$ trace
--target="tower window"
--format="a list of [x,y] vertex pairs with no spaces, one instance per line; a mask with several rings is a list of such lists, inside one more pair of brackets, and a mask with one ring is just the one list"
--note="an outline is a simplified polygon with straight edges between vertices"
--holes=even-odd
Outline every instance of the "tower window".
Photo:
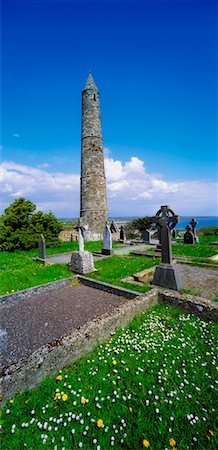
[[96,101],[96,94],[93,95],[94,101]]

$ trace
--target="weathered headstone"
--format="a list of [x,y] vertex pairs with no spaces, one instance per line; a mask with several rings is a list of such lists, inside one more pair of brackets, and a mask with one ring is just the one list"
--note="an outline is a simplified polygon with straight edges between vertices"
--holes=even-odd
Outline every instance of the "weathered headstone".
[[192,228],[192,232],[194,236],[194,240],[197,242],[199,242],[199,239],[196,233],[196,227],[198,223],[198,222],[195,218],[191,218],[193,219],[190,222],[190,224]]
[[103,233],[103,245],[102,254],[107,255],[111,255],[113,254],[112,245],[112,237],[109,225],[106,223]]
[[70,242],[73,242],[73,235],[71,233],[70,238]]
[[151,242],[151,232],[149,230],[145,229],[144,231],[143,229],[142,235],[143,241],[148,244],[152,243]]
[[113,219],[110,226],[110,229],[111,233],[119,233],[119,228],[117,224]]
[[83,227],[79,227],[79,251],[82,252],[84,251],[84,240]]
[[161,237],[160,228],[158,228],[157,233],[157,238],[159,242],[156,246],[156,252],[161,253],[162,251],[161,241]]
[[125,242],[126,240],[126,238],[124,228],[125,227],[121,226],[120,231],[120,241]]
[[179,220],[179,216],[175,215],[174,211],[167,205],[163,205],[153,218],[153,223],[155,223],[159,230],[160,234],[160,238],[162,249],[162,260],[161,264],[156,267],[152,284],[171,289],[178,290],[182,288],[182,284],[181,275],[178,268],[173,264],[172,259],[171,239],[170,235],[170,231],[175,227]]
[[187,231],[184,234],[184,244],[194,244],[194,235],[191,231],[191,229],[190,225],[187,225],[186,228]]
[[39,257],[41,259],[46,259],[46,244],[45,239],[43,235],[44,234],[41,234],[38,240]]

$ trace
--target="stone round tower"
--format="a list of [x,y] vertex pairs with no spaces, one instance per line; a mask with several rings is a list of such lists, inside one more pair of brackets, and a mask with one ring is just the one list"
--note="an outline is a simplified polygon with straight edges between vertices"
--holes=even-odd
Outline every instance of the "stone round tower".
[[82,131],[81,154],[81,175],[80,198],[80,224],[84,229],[84,240],[95,240],[102,239],[103,232],[108,217],[106,191],[106,183],[104,165],[100,107],[100,99],[99,92],[90,72],[82,93]]

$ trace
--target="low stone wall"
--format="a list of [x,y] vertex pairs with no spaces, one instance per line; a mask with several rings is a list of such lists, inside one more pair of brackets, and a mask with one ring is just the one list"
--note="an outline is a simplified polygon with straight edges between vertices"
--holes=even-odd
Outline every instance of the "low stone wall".
[[141,295],[116,308],[113,312],[106,314],[88,323],[79,329],[73,330],[69,335],[61,337],[37,350],[28,357],[20,360],[18,363],[2,368],[0,379],[3,405],[10,398],[14,397],[19,389],[20,393],[26,389],[30,389],[38,385],[44,379],[48,376],[53,374],[60,369],[71,364],[95,348],[100,342],[104,342],[109,337],[111,333],[117,329],[125,326],[137,315],[142,313],[149,307],[155,304],[158,298],[158,290],[154,289],[145,295]]
[[15,301],[18,299],[24,298],[28,298],[37,293],[40,294],[40,293],[44,293],[55,290],[68,285],[69,284],[77,277],[75,274],[74,276],[55,281],[29,288],[13,293],[7,294],[0,296],[0,302]]
[[112,332],[119,328],[126,326],[135,316],[143,313],[148,307],[152,306],[159,301],[161,303],[178,307],[190,313],[194,313],[204,319],[218,322],[218,304],[212,301],[189,295],[179,294],[178,292],[155,288],[145,294],[141,294],[94,280],[81,276],[66,279],[29,289],[13,294],[1,297],[3,301],[15,300],[22,297],[28,297],[35,293],[43,290],[52,291],[73,282],[75,278],[79,278],[81,282],[97,289],[101,289],[121,295],[129,299],[124,305],[118,307],[113,311],[85,324],[82,328],[75,329],[68,335],[62,336],[37,350],[28,357],[21,359],[18,363],[2,368],[0,375],[0,387],[4,404],[9,398],[13,398],[17,392],[32,388],[36,386],[44,379],[48,376],[53,374],[62,368],[70,365],[80,358],[94,349],[99,343],[107,340]]
[[159,290],[158,297],[158,301],[161,303],[178,307],[186,311],[187,312],[195,314],[199,316],[200,318],[213,321],[214,322],[218,322],[218,304],[210,300],[207,300],[203,298],[194,296],[181,294],[177,292],[173,291],[165,290]]
[[72,228],[73,229],[63,230],[61,231],[59,235],[59,239],[62,241],[69,242],[71,242],[71,238],[73,241],[77,241],[79,238],[78,231]]
[[116,295],[119,295],[125,298],[130,299],[141,296],[145,297],[146,294],[131,290],[109,284],[110,283],[103,282],[93,279],[80,275],[78,275],[78,279],[85,285],[89,286],[93,288],[99,289],[109,293],[112,293]]

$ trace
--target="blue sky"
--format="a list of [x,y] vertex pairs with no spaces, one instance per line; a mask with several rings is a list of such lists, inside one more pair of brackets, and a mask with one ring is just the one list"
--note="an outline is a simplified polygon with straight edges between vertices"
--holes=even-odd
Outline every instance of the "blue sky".
[[142,215],[155,213],[161,204],[169,203],[179,214],[216,215],[217,148],[216,135],[217,114],[216,93],[216,37],[215,33],[216,1],[146,1],[136,2],[118,1],[102,2],[82,1],[2,1],[2,130],[1,135],[2,189],[1,210],[21,195],[34,201],[39,209],[52,210],[59,216],[79,216],[80,139],[81,133],[81,93],[90,68],[100,92],[105,162],[108,190],[108,203],[110,215]]

